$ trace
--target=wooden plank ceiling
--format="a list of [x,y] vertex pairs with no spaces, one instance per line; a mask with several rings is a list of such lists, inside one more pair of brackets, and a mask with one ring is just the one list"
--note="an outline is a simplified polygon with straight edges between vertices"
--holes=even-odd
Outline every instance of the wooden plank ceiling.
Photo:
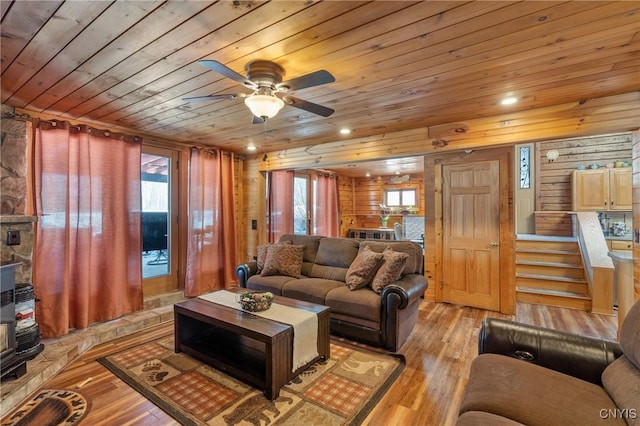
[[[21,110],[126,131],[147,137],[211,146],[246,154],[248,145],[254,144],[260,153],[467,120],[640,90],[640,1],[600,2],[536,2],[292,1],[1,1],[1,102]],[[274,61],[286,69],[286,80],[324,68],[335,76],[336,82],[293,92],[294,96],[335,109],[328,119],[288,105],[265,125],[254,125],[242,98],[200,102],[185,102],[184,97],[251,91],[197,63],[202,59],[214,59],[243,75],[246,63],[260,58]],[[507,108],[499,103],[507,94],[517,97],[518,103]],[[344,127],[352,131],[347,136],[337,133]]]

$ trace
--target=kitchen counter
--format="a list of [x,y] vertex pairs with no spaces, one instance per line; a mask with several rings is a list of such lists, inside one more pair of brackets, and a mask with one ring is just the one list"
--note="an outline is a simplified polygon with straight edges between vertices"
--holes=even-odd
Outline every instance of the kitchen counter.
[[616,236],[611,234],[605,237],[606,240],[619,241],[630,241],[632,240],[632,236],[631,233],[628,233],[622,236]]

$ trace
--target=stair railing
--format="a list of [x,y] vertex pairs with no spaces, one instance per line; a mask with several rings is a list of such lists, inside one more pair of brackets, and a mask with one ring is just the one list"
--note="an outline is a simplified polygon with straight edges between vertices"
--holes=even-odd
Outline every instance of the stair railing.
[[596,212],[575,212],[575,216],[576,235],[584,263],[589,287],[592,299],[592,312],[602,314],[613,315],[613,303],[614,265],[612,260],[608,255],[609,250]]

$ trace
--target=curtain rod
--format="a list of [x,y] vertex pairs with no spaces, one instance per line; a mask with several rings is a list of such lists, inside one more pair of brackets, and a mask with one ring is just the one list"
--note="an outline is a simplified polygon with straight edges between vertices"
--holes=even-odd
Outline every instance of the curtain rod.
[[205,153],[210,155],[219,153],[220,152],[222,155],[227,156],[235,155],[237,158],[244,159],[244,157],[238,155],[232,152],[226,151],[220,148],[210,147],[206,147],[193,145],[190,149],[195,149],[200,150]]
[[15,119],[23,121],[27,121],[32,123],[37,122],[51,123],[52,127],[56,127],[58,123],[67,123],[70,127],[78,130],[85,126],[90,132],[92,131],[99,132],[108,137],[108,136],[130,138],[137,142],[143,142],[143,137],[136,135],[130,135],[126,133],[117,132],[110,130],[96,128],[89,124],[75,124],[67,120],[62,119],[33,117],[29,114],[25,113],[9,112],[4,112],[1,118],[8,119]]
[[[171,145],[180,145],[185,147],[189,146],[192,148],[196,148],[210,151],[219,150],[226,155],[230,155],[230,152],[222,150],[222,148],[194,146],[185,142],[175,141],[159,141],[147,137],[131,135],[130,137],[140,138],[140,140],[144,143],[145,141]],[[27,113],[20,113],[13,111],[15,112],[2,112],[2,119],[15,119],[25,121],[33,122],[37,120],[52,123],[57,122],[68,121],[66,120],[38,118],[34,117]],[[76,127],[84,125],[97,131],[115,133],[110,130],[99,129],[87,124],[73,124],[69,122],[70,125]],[[245,157],[235,153],[235,157],[241,160],[245,160]],[[126,134],[122,133],[124,136],[130,136]]]

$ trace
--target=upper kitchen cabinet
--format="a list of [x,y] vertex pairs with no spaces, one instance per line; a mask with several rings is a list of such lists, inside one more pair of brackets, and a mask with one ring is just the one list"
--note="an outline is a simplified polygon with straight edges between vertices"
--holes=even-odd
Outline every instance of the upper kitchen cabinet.
[[621,211],[632,211],[632,179],[631,168],[627,168],[600,169],[590,170],[577,170],[573,172],[572,197],[572,205],[574,211],[606,211],[610,210]]

